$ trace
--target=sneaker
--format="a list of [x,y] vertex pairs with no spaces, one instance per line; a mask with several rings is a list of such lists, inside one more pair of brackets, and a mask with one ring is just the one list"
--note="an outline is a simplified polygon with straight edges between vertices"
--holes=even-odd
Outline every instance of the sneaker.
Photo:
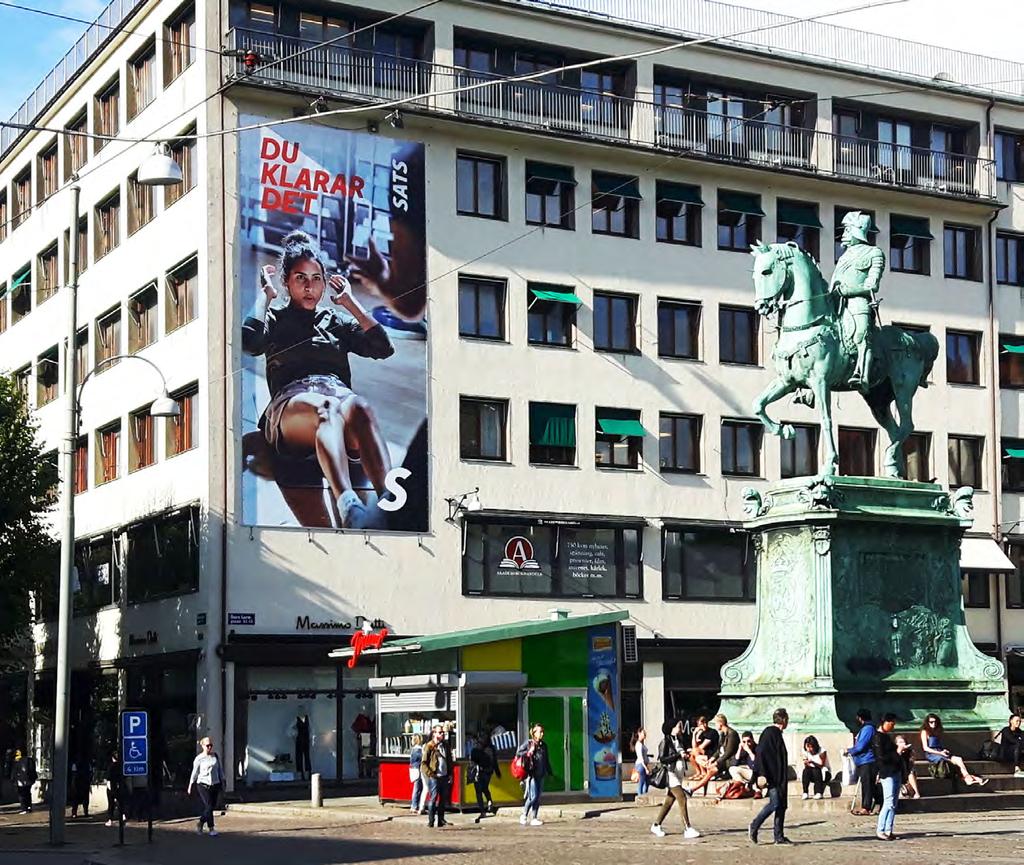
[[200,826],[198,827],[197,828],[197,834],[202,835],[203,833],[203,828],[204,827]]
[[880,840],[887,841],[892,840],[889,835],[883,832],[876,832],[876,837]]
[[651,833],[658,837],[665,837],[666,833],[662,827],[659,824],[655,823],[651,825],[650,830]]
[[209,832],[209,837],[217,837],[219,834],[217,830],[213,829],[212,828]]
[[774,844],[779,845],[793,845],[793,842],[785,836],[782,836],[774,841]]
[[529,825],[533,827],[538,827],[544,825],[542,821],[538,818],[534,818],[530,821]]
[[751,843],[756,845],[758,842],[758,834],[753,825],[754,824],[748,825],[748,830],[747,834],[749,839]]
[[1024,778],[1024,769],[1016,769],[1014,772],[1014,777],[1017,778]]
[[803,800],[807,800],[810,798],[809,793],[806,792],[802,793],[801,798]]
[[683,834],[685,839],[692,839],[700,837],[700,832],[691,826],[691,827],[686,828]]
[[521,815],[519,819],[519,823],[524,826],[527,825],[527,818],[525,815]]
[[819,800],[823,799],[823,794],[819,793],[815,793],[812,799]]
[[111,820],[107,820],[104,825],[109,828],[109,827],[113,827],[115,825],[113,821]]

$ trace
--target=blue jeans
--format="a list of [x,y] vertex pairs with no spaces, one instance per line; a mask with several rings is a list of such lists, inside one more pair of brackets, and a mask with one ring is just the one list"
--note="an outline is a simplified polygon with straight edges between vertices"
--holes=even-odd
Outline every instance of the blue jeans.
[[638,780],[637,795],[645,795],[649,789],[649,777],[646,766],[643,764],[638,762],[636,765],[636,769],[638,773]]
[[538,816],[541,799],[543,784],[543,779],[530,776],[524,782],[524,795],[523,818],[528,819],[536,819]]
[[423,784],[423,775],[420,773],[413,782],[410,806],[411,810],[415,810],[418,811],[420,807],[420,800],[422,796]]
[[451,787],[451,779],[447,775],[428,779],[428,825],[433,826],[437,822],[439,826],[445,824],[445,814]]
[[776,787],[767,788],[768,802],[750,824],[755,836],[761,826],[770,815],[774,814],[773,833],[774,840],[777,842],[784,837],[785,812],[788,806],[788,797],[787,792],[784,788]]
[[880,777],[880,782],[883,794],[883,802],[877,824],[877,833],[892,834],[897,808],[897,800],[900,783],[899,775],[889,777]]

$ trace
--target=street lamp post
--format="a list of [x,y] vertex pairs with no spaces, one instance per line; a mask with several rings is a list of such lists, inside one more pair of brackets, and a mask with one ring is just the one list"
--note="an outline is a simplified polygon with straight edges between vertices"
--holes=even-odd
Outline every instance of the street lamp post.
[[[63,845],[65,838],[65,813],[67,794],[70,671],[69,647],[75,540],[74,505],[74,458],[79,430],[81,389],[94,371],[120,357],[105,359],[78,383],[75,350],[77,335],[77,311],[80,187],[75,183],[71,186],[72,210],[69,238],[68,326],[65,353],[65,371],[67,386],[66,426],[61,451],[61,524],[56,665],[54,734],[49,828],[51,845]],[[167,186],[182,182],[181,168],[169,157],[166,145],[157,145],[156,151],[139,167],[139,183],[152,186]],[[129,355],[134,359],[143,360],[156,370],[163,381],[162,395],[151,406],[150,415],[168,417],[178,415],[178,406],[169,398],[163,374],[152,362],[137,355]]]

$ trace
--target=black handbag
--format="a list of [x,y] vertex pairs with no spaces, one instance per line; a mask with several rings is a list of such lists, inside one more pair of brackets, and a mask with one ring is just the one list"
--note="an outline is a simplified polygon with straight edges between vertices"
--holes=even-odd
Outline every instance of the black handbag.
[[659,789],[665,789],[668,785],[669,768],[661,762],[655,762],[648,768],[648,782],[650,786]]

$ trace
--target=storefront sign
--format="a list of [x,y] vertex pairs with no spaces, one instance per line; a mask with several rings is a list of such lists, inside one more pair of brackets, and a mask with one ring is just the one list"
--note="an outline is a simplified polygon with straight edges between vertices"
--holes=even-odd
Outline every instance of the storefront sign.
[[386,627],[385,622],[378,618],[371,619],[361,616],[356,616],[354,621],[314,620],[308,615],[301,615],[296,617],[295,630],[348,630],[355,629],[362,630],[365,623],[372,629],[380,630]]
[[149,629],[145,634],[135,634],[129,633],[128,638],[128,646],[150,645],[158,643],[158,632]]
[[376,633],[360,630],[353,634],[351,640],[351,645],[353,652],[352,657],[348,660],[347,665],[350,669],[355,667],[362,652],[366,649],[371,648],[375,648],[379,649],[382,645],[389,632],[386,627]]
[[228,613],[228,625],[247,625],[254,626],[256,623],[256,617],[255,613]]
[[510,569],[522,571],[540,570],[540,564],[535,560],[533,544],[527,537],[517,536],[508,540],[504,549],[504,557],[499,565],[499,569]]
[[568,540],[566,544],[566,577],[578,586],[586,586],[595,581],[600,582],[614,578],[616,563],[616,552],[612,542]]

